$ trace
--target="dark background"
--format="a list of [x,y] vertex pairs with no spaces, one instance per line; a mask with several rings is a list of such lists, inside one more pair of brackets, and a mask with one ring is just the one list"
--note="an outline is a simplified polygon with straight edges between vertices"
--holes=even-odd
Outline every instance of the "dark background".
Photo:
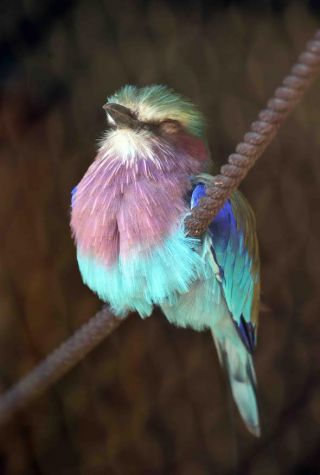
[[[195,101],[207,117],[209,141],[215,163],[223,162],[246,131],[320,22],[318,2],[245,1],[193,2],[79,0],[68,2],[41,0],[0,1],[0,387],[3,392],[94,313],[102,304],[81,282],[69,229],[70,191],[84,173],[95,153],[97,139],[104,130],[105,116],[101,107],[107,96],[126,83],[139,84],[166,83]],[[248,435],[234,410],[231,421],[225,385],[209,333],[197,333],[170,326],[158,312],[144,322],[133,315],[115,333],[63,379],[0,430],[0,474],[155,474],[199,475],[236,473],[245,474],[320,474],[320,288],[319,190],[320,174],[320,80],[311,89],[242,185],[256,213],[261,252],[264,302],[271,310],[261,314],[256,362],[263,432],[260,441]]]

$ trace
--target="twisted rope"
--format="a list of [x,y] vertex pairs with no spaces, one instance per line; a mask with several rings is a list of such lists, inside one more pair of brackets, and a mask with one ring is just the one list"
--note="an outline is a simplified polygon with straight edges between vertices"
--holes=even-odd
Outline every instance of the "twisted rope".
[[92,318],[50,354],[38,365],[0,398],[0,424],[5,423],[18,410],[26,405],[33,398],[44,391],[58,380],[80,361],[106,337],[116,329],[122,321],[122,319],[114,317],[106,305],[101,310],[96,313]]
[[[221,167],[220,174],[215,176],[213,186],[207,188],[207,196],[201,199],[198,207],[194,208],[186,221],[186,228],[189,235],[197,237],[202,235],[225,201],[240,183],[271,141],[278,129],[303,95],[312,81],[319,72],[320,60],[320,29],[306,46],[305,52],[300,55],[289,76],[284,79],[282,86],[276,89],[274,97],[267,104],[267,108],[261,111],[257,121],[253,122],[250,130],[236,148],[236,152],[229,156],[227,164]],[[43,361],[0,398],[0,423],[4,423],[19,409],[23,407],[34,397],[47,389],[82,359],[107,336],[118,327],[122,320],[114,317],[108,308],[104,307],[73,335],[56,349]]]
[[206,188],[206,197],[202,198],[197,206],[186,220],[186,228],[190,236],[197,237],[203,234],[226,200],[239,185],[257,160],[262,154],[277,132],[279,128],[284,122],[287,116],[297,104],[319,72],[320,62],[320,30],[317,31],[312,40],[307,43],[305,51],[298,58],[297,63],[293,66],[289,75],[285,77],[281,86],[277,88],[274,95],[267,103],[267,107],[260,112],[258,120],[252,123],[249,132],[245,134],[242,141],[237,146],[235,152],[230,155],[226,164],[221,167],[220,174],[215,176],[212,186]]

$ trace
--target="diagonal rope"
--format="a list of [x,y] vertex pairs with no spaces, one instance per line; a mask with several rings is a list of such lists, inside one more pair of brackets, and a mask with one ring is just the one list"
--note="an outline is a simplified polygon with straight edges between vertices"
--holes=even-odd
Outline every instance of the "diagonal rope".
[[236,146],[236,152],[229,155],[227,163],[221,167],[220,174],[215,176],[211,186],[206,188],[206,197],[201,199],[198,206],[192,210],[191,214],[186,220],[186,227],[190,236],[201,236],[206,230],[211,222],[230,195],[239,185],[269,144],[286,118],[305,93],[311,83],[319,73],[320,61],[320,30],[317,30],[313,38],[306,45],[305,51],[299,56],[297,61],[292,68],[289,75],[284,78],[281,86],[276,89],[274,95],[269,101],[266,108],[261,111],[256,121],[251,124],[250,131],[244,135],[243,140]]
[[[225,201],[237,187],[274,137],[278,129],[302,97],[319,72],[320,66],[320,30],[318,30],[311,41],[307,43],[305,51],[299,56],[298,61],[293,67],[290,74],[284,80],[281,86],[275,92],[274,96],[267,104],[267,108],[261,111],[257,121],[253,122],[250,130],[236,148],[236,152],[229,156],[227,164],[222,166],[219,175],[215,176],[213,187],[207,187],[207,196],[201,199],[198,207],[194,208],[186,220],[186,228],[190,236],[201,236],[204,232]],[[119,326],[122,320],[114,317],[106,305],[67,340],[63,343],[38,365],[0,398],[0,423],[4,423],[18,410],[23,407],[36,396],[47,389],[81,360],[106,337]]]
[[32,399],[39,394],[43,392],[79,362],[106,337],[116,329],[122,321],[122,319],[114,317],[106,305],[100,310],[94,316],[70,337],[59,346],[23,378],[17,383],[0,398],[0,423],[4,423],[18,410],[23,407]]
[[215,176],[211,187],[206,188],[206,196],[200,200],[198,207],[194,208],[191,214],[186,220],[186,228],[190,236],[201,236],[206,230],[210,223],[231,193],[236,189],[276,134],[279,128],[284,122],[286,118],[303,96],[310,84],[319,73],[320,61],[320,30],[317,30],[312,40],[307,43],[305,50],[298,58],[297,63],[293,66],[289,75],[285,77],[281,86],[277,88],[273,97],[268,101],[266,109],[262,110],[258,116],[258,120],[252,123],[249,132],[244,135],[243,141],[238,144],[234,153],[229,156],[227,163],[221,167],[220,174]]

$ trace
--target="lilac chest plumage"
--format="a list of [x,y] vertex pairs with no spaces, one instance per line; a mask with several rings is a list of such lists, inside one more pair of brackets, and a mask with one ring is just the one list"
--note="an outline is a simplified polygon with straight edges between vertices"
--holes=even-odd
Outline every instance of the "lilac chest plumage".
[[[116,316],[123,317],[136,310],[143,318],[151,315],[154,305],[160,306],[169,321],[178,326],[189,327],[199,330],[210,328],[213,333],[221,361],[227,368],[234,398],[248,427],[255,435],[259,434],[259,420],[255,394],[255,377],[251,355],[255,342],[255,329],[259,298],[259,267],[253,215],[244,199],[237,192],[218,214],[204,236],[198,240],[185,234],[184,217],[206,192],[206,186],[212,184],[212,178],[202,173],[208,154],[204,140],[204,122],[201,114],[193,104],[164,86],[153,86],[142,88],[126,86],[109,98],[104,106],[109,126],[96,159],[73,192],[72,202],[71,225],[77,248],[77,259],[83,280],[103,301],[107,302]],[[191,194],[191,175],[194,187]]]
[[73,198],[71,226],[78,246],[84,253],[93,256],[106,266],[112,266],[120,256],[125,259],[133,253],[146,253],[155,246],[159,245],[172,231],[187,210],[184,198],[187,191],[190,187],[190,176],[200,171],[200,162],[191,157],[173,155],[170,149],[154,142],[151,156],[135,156],[130,160],[126,160],[109,150],[105,151],[101,149],[93,163],[78,185]]

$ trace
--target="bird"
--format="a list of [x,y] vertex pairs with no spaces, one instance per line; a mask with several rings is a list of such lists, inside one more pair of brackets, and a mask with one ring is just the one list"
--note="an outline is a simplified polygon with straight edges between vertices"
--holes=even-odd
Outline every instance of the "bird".
[[84,283],[110,306],[116,317],[123,318],[134,310],[143,318],[150,316],[155,306],[159,306],[169,322],[179,327],[211,331],[221,365],[226,371],[233,398],[247,429],[256,437],[261,433],[256,392],[256,376],[253,361],[253,354],[256,346],[260,293],[260,272],[258,244],[254,214],[247,200],[237,189],[211,222],[206,233],[200,239],[189,236],[184,225],[185,219],[204,196],[213,179],[208,170],[211,158],[207,140],[204,116],[192,102],[165,85],[138,86],[126,85],[109,97],[104,105],[107,127],[100,141],[96,156],[81,180],[72,190],[71,209],[71,228],[76,247],[78,265]]

